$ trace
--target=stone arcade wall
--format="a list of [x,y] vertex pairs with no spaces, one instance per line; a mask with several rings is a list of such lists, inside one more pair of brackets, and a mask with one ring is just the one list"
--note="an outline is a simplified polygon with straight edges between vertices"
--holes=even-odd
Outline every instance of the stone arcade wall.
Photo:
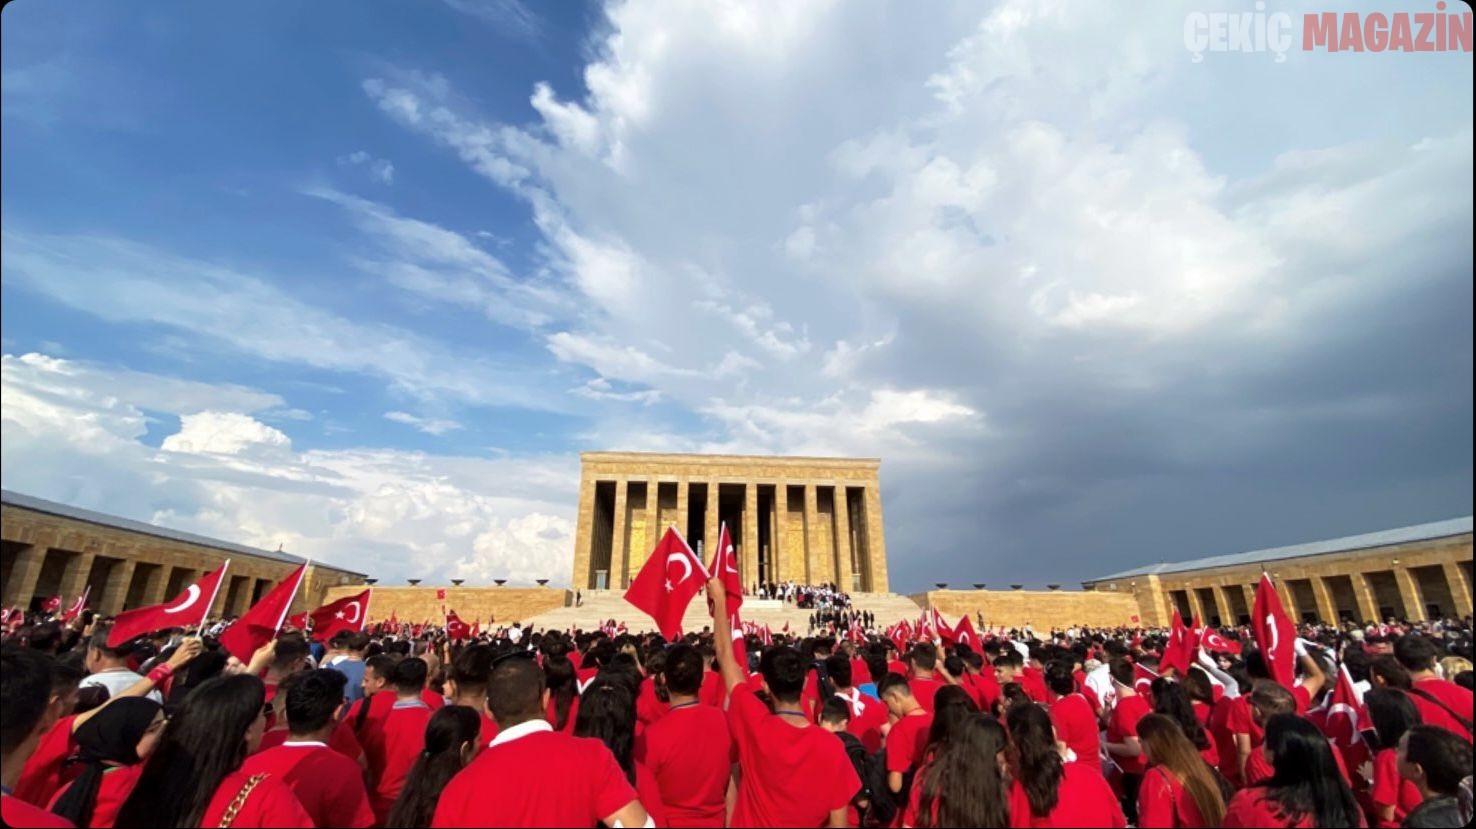
[[[371,621],[382,621],[394,614],[400,621],[414,624],[429,619],[438,625],[442,617],[442,604],[468,623],[479,619],[485,626],[490,618],[501,624],[527,620],[542,613],[565,606],[572,594],[568,590],[542,587],[522,588],[513,587],[395,586],[386,587],[374,586],[367,615]],[[324,603],[361,592],[363,585],[328,588]],[[445,602],[436,598],[438,588],[447,590]]]
[[966,613],[977,620],[976,612],[982,612],[986,626],[1022,627],[1028,623],[1039,633],[1054,627],[1068,627],[1074,625],[1111,627],[1137,624],[1140,613],[1137,601],[1132,595],[1083,591],[1056,591],[934,590],[913,594],[909,597],[923,607],[936,607],[949,623]]

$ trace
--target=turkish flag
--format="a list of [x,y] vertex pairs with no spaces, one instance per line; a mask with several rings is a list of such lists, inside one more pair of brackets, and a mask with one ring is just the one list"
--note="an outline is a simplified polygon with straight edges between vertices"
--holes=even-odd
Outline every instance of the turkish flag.
[[1263,573],[1255,595],[1252,619],[1252,631],[1271,677],[1289,690],[1293,687],[1295,679],[1295,656],[1294,641],[1296,634],[1295,626],[1285,611],[1269,575]]
[[469,631],[469,637],[473,639],[477,638],[480,634],[480,621],[478,619],[473,622]]
[[1217,631],[1213,629],[1207,629],[1202,632],[1201,643],[1206,652],[1223,652],[1238,655],[1241,651],[1241,646],[1239,642],[1227,639]]
[[1134,662],[1134,690],[1138,693],[1146,698],[1151,698],[1151,683],[1161,675],[1139,663]]
[[439,601],[444,601],[446,598],[446,592],[445,588],[437,588],[436,593],[436,599]]
[[305,561],[221,634],[219,641],[222,648],[242,662],[249,662],[254,652],[275,638],[287,616],[290,607],[303,580],[308,565]]
[[953,630],[953,640],[958,645],[966,645],[977,651],[981,645],[979,638],[967,613],[965,613]]
[[762,643],[766,647],[771,647],[773,643],[772,635],[772,631],[769,625],[765,623],[760,635]]
[[301,612],[303,613],[294,614],[288,617],[287,626],[302,631],[307,631],[308,621],[308,612]]
[[357,594],[337,600],[312,611],[311,616],[313,623],[313,641],[325,641],[341,630],[360,631],[364,629],[366,616],[371,594],[371,589],[366,589]]
[[46,599],[42,604],[42,611],[46,613],[54,613],[60,610],[62,605],[62,597],[59,595]]
[[188,628],[200,626],[208,616],[229,565],[228,559],[222,566],[190,586],[169,603],[145,607],[123,612],[117,615],[108,636],[107,645],[113,649],[136,637],[167,628]]
[[90,592],[90,584],[84,589],[84,593],[76,600],[73,605],[66,610],[62,617],[63,622],[70,622],[78,617],[87,606],[87,602]]
[[1331,742],[1340,749],[1346,750],[1360,741],[1360,727],[1362,702],[1346,666],[1340,666],[1336,685],[1329,702],[1325,730],[1326,735]]
[[471,632],[471,627],[458,617],[454,610],[447,612],[446,619],[446,630],[448,638],[455,640],[460,640],[468,638]]
[[725,522],[720,525],[720,532],[716,555],[713,560],[711,572],[723,582],[727,598],[727,606],[730,612],[736,614],[742,604],[743,594],[740,572],[734,546]]
[[946,622],[936,608],[933,608],[931,612],[932,618],[932,624],[937,635],[942,641],[945,646],[951,646],[954,642],[954,631]]
[[709,574],[701,561],[674,527],[669,527],[624,595],[625,600],[651,617],[664,637],[670,640],[680,635],[682,618],[693,597],[702,589]]

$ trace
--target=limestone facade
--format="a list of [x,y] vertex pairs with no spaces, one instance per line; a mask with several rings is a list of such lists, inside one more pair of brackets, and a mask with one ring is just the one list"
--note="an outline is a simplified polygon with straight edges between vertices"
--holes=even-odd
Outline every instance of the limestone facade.
[[888,592],[888,578],[877,459],[857,459],[593,452],[582,454],[575,555],[571,585],[581,589],[624,589],[637,574],[665,527],[675,525],[695,548],[718,536],[720,524],[726,523],[737,550],[745,587],[761,582],[833,583],[852,592]]
[[[428,621],[437,626],[442,624],[442,608],[456,613],[459,618],[468,624],[479,620],[485,630],[487,624],[509,625],[516,621],[527,625],[529,619],[572,603],[572,592],[561,588],[467,587],[373,586],[365,619],[373,622],[384,621],[392,616],[401,622],[416,624]],[[328,588],[324,596],[324,603],[358,593],[364,589],[363,585]],[[437,598],[440,590],[445,590],[445,600]]]
[[1082,583],[1091,592],[1133,596],[1145,625],[1167,625],[1175,608],[1187,619],[1194,615],[1211,624],[1237,625],[1247,623],[1262,572],[1270,573],[1288,613],[1296,620],[1376,622],[1390,618],[1416,620],[1472,614],[1472,545],[1471,518],[1288,548],[1146,568]]
[[[239,615],[302,562],[300,558],[177,532],[6,492],[0,517],[0,605],[27,607],[56,595],[68,604],[90,588],[88,605],[99,614],[112,615],[126,609],[162,603],[184,591],[186,587],[230,558],[231,563],[212,609],[212,617]],[[316,608],[330,587],[362,583],[364,575],[315,563],[310,567],[294,601],[292,613]]]
[[1073,626],[1108,627],[1135,627],[1140,624],[1141,613],[1135,598],[1129,594],[1108,594],[1084,591],[976,590],[943,590],[914,594],[909,597],[923,608],[936,608],[951,625],[962,615],[968,615],[977,626],[980,614],[985,625],[991,627],[1022,628],[1029,625],[1039,634],[1044,634],[1052,628],[1065,628]]

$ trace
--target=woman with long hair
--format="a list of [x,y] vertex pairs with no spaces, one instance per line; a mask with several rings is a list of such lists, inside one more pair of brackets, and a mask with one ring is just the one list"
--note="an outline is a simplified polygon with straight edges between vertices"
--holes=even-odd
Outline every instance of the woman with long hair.
[[194,689],[168,723],[160,743],[145,762],[134,789],[121,808],[115,825],[119,829],[214,827],[226,825],[241,827],[313,827],[311,819],[286,783],[264,775],[246,775],[239,770],[244,758],[258,747],[265,725],[264,709],[265,689],[260,679],[247,673],[212,678]]
[[482,716],[475,710],[467,706],[447,705],[433,714],[425,729],[424,748],[411,768],[401,792],[389,813],[385,825],[394,829],[421,829],[429,827],[441,792],[449,781],[472,760],[478,749]]
[[1227,807],[1222,827],[1364,827],[1366,822],[1351,790],[1342,778],[1328,741],[1310,722],[1293,714],[1278,714],[1267,719],[1262,750],[1273,769],[1273,776],[1264,783],[1243,789],[1233,797]]
[[80,768],[80,774],[54,797],[50,805],[52,812],[65,818],[77,827],[112,826],[120,807],[137,782],[142,763],[154,749],[165,724],[162,705],[146,697],[119,697],[104,705],[71,736],[78,749],[67,763]]
[[1418,788],[1399,774],[1397,752],[1400,739],[1414,726],[1421,724],[1419,712],[1408,695],[1394,688],[1372,688],[1364,695],[1364,702],[1377,737],[1377,747],[1370,764],[1365,764],[1365,772],[1369,778],[1369,795],[1373,805],[1373,817],[1379,826],[1397,826],[1422,800]]
[[1065,763],[1051,721],[1043,706],[1032,703],[1011,704],[1007,719],[1011,750],[1012,780],[1009,799],[1009,818],[1011,827],[1075,827],[1079,826],[1126,827],[1126,821],[1121,805],[1103,776],[1094,769],[1079,762]]
[[947,685],[939,689],[935,695],[933,718],[928,735],[925,756],[934,751],[956,731],[964,719],[979,712],[971,696],[962,686]]
[[1208,728],[1213,710],[1215,700],[1214,687],[1210,680],[1207,672],[1201,666],[1192,666],[1184,677],[1183,683],[1185,689],[1188,693],[1195,716],[1203,727]]
[[965,710],[955,721],[946,739],[936,743],[936,749],[917,773],[902,824],[909,827],[1005,827],[1009,825],[1007,802],[1008,741],[1003,727],[993,717]]
[[[1226,808],[1225,798],[1211,768],[1196,745],[1185,735],[1180,723],[1164,713],[1145,715],[1138,725],[1138,733],[1148,765],[1138,794],[1139,826],[1148,829],[1160,827],[1214,827],[1220,825]],[[1155,690],[1155,701],[1163,699]]]
[[561,653],[547,655],[543,663],[546,687],[549,693],[547,712],[547,718],[554,730],[572,734],[577,714],[579,700],[576,671],[571,661]]
[[1160,677],[1152,681],[1151,694],[1154,705],[1154,713],[1165,716],[1179,725],[1181,731],[1209,765],[1216,768],[1220,761],[1220,754],[1212,734],[1204,728],[1195,711],[1188,689],[1184,683]]
[[586,689],[582,697],[574,727],[574,736],[599,739],[609,748],[630,784],[635,787],[641,804],[658,827],[666,826],[666,817],[657,780],[634,756],[636,717],[635,700],[625,676],[609,677],[602,673]]

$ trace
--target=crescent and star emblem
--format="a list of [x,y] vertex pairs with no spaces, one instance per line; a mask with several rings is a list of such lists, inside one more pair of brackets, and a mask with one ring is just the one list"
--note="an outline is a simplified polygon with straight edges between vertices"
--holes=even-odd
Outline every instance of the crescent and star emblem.
[[179,605],[172,607],[167,607],[163,609],[163,613],[175,614],[183,612],[195,604],[200,596],[200,590],[198,586],[193,584],[189,586],[185,600]]
[[[682,565],[685,569],[684,575],[674,583],[680,584],[686,581],[692,574],[693,570],[692,565],[688,557],[679,552],[675,552],[668,555],[667,560],[668,576],[672,562],[674,561]],[[674,586],[670,578],[666,579],[666,586],[669,593]]]

